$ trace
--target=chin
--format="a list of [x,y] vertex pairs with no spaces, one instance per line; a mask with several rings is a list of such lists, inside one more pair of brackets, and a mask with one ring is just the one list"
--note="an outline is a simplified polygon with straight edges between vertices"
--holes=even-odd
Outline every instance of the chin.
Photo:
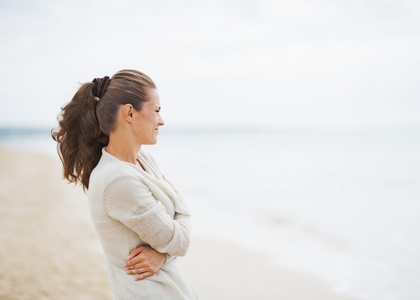
[[150,141],[147,143],[145,144],[149,145],[153,145],[157,144],[157,139]]

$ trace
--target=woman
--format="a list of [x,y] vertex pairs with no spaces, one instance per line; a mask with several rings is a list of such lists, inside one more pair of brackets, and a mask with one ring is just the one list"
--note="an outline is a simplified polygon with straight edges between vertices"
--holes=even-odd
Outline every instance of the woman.
[[141,145],[156,144],[159,127],[165,125],[160,115],[160,100],[154,83],[146,74],[133,70],[121,70],[112,77],[96,78],[90,83],[83,84],[70,102],[63,108],[59,121],[59,128],[51,134],[58,145],[58,151],[64,167],[64,177],[71,182],[80,182],[88,193],[90,213],[107,259],[108,276],[116,299],[198,299],[198,295],[183,271],[177,257],[185,255],[190,243],[190,223],[188,209],[181,195],[162,174],[153,158],[141,149]]

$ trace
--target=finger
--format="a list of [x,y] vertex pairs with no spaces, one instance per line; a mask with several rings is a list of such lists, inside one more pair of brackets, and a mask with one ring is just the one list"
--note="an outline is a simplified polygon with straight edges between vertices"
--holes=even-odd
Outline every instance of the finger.
[[144,249],[146,247],[141,246],[141,247],[136,248],[132,250],[127,258],[127,260],[129,260],[141,253]]
[[144,273],[143,273],[140,275],[134,277],[135,282],[136,281],[144,279],[150,276],[154,275],[154,273],[150,272],[146,272]]
[[141,264],[143,260],[142,257],[141,258],[139,254],[138,256],[136,256],[132,258],[131,259],[126,261],[126,267],[134,266],[138,264]]
[[144,268],[141,268],[137,269],[126,269],[126,274],[131,274],[129,275],[138,274],[140,275],[146,272],[151,272],[148,269]]
[[138,261],[140,262],[128,265],[126,263],[126,269],[138,269],[150,267],[150,263],[149,265],[146,261]]

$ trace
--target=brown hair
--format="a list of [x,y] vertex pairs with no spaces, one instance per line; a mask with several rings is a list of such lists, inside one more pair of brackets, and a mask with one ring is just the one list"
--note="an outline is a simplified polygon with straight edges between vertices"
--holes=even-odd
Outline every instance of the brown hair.
[[126,104],[131,104],[137,111],[141,110],[143,102],[148,101],[147,90],[151,88],[155,89],[156,87],[152,80],[146,75],[136,70],[121,70],[112,77],[108,86],[104,94],[99,100],[94,95],[92,91],[95,83],[91,82],[83,84],[76,93],[71,101],[63,108],[61,108],[61,114],[57,118],[59,126],[51,131],[52,138],[57,142],[57,151],[63,165],[63,177],[69,181],[76,184],[80,182],[86,191],[89,187],[89,179],[91,173],[98,163],[102,154],[102,148],[108,145],[109,139],[109,135],[116,127],[116,118],[119,107]]

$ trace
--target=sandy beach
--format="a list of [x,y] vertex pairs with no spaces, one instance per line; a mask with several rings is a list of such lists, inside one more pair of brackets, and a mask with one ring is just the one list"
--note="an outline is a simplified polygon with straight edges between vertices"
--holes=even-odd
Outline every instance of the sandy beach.
[[[105,260],[94,230],[89,221],[86,197],[81,188],[66,184],[61,178],[61,167],[59,159],[39,154],[31,154],[0,148],[0,299],[113,299],[105,268]],[[340,300],[351,299],[333,293],[330,286],[314,277],[278,268],[264,255],[247,251],[236,246],[205,238],[194,236],[190,251],[186,257],[182,258],[186,271],[195,285],[202,299],[265,299]]]

